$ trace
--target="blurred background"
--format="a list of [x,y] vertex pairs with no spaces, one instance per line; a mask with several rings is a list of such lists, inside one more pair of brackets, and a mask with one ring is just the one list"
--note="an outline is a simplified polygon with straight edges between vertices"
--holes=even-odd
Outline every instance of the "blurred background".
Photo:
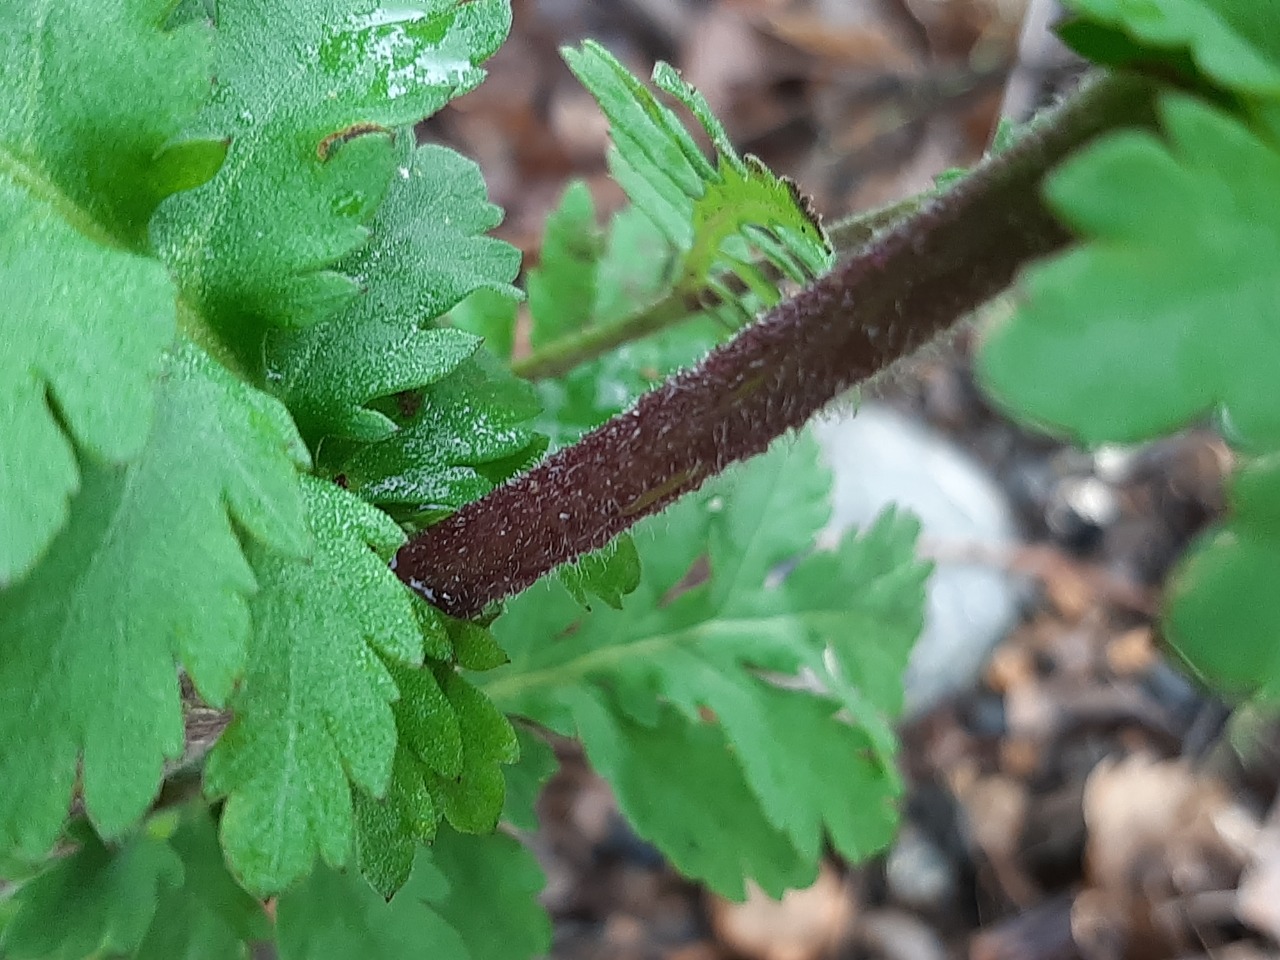
[[[725,902],[680,879],[618,816],[606,785],[589,773],[572,744],[560,744],[562,769],[543,796],[541,830],[529,839],[549,877],[543,900],[555,919],[554,957],[569,960],[783,960],[1200,957],[1236,960],[1280,955],[1280,736],[1270,718],[1240,715],[1202,692],[1163,650],[1156,623],[1164,577],[1191,539],[1220,513],[1230,451],[1207,426],[1145,447],[1085,451],[1023,429],[983,402],[967,360],[982,317],[969,330],[894,373],[853,416],[827,416],[815,428],[835,474],[835,527],[863,522],[891,499],[906,503],[924,519],[923,551],[937,562],[924,636],[910,669],[902,762],[909,784],[900,839],[888,853],[864,865],[829,861],[815,886],[780,901]],[[571,177],[586,179],[604,216],[624,200],[605,172],[607,123],[558,57],[559,46],[596,38],[642,77],[658,58],[674,63],[706,96],[738,146],[798,181],[829,220],[926,189],[938,172],[978,160],[1002,116],[1018,122],[1072,87],[1081,67],[1050,34],[1056,4],[1032,0],[515,0],[513,37],[490,63],[491,80],[423,125],[422,138],[450,144],[479,162],[506,220],[498,232],[536,264],[543,223]]]

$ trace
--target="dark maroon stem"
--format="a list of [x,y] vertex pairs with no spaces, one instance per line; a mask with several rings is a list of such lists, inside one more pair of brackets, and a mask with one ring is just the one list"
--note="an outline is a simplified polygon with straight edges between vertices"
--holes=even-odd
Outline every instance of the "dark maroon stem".
[[690,370],[677,375],[619,415],[533,469],[414,537],[392,562],[398,575],[427,599],[453,616],[472,616],[489,603],[520,591],[559,565],[595,549],[736,462],[764,451],[773,439],[801,425],[837,395],[911,353],[1009,285],[1021,266],[1062,246],[1069,237],[1040,200],[1043,175],[1082,144],[1110,129],[1152,122],[1152,93],[1145,81],[1113,75],[1094,82],[1038,124],[1006,152],[986,161],[958,185],[877,238],[831,273],[772,310]]

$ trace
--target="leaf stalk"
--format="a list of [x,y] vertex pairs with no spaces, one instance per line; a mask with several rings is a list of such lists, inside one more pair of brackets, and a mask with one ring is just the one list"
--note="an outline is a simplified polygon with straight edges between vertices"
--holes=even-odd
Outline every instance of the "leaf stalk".
[[[622,345],[658,332],[723,304],[723,296],[709,289],[694,292],[677,286],[661,298],[615,322],[591,326],[558,339],[524,358],[513,362],[511,368],[516,375],[529,380],[547,379],[559,376]],[[924,194],[849,216],[834,224],[828,229],[828,236],[837,255],[842,258],[870,241],[877,232],[919,208],[932,194]],[[731,293],[740,297],[747,292],[745,283],[736,274],[727,277],[726,286]],[[775,283],[781,279],[781,273],[769,263],[760,263],[758,267],[765,278]]]

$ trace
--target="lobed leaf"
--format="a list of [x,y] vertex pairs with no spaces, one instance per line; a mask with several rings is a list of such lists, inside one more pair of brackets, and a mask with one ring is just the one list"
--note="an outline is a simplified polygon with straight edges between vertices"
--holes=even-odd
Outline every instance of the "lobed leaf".
[[442,795],[444,816],[454,828],[464,833],[483,834],[495,829],[504,804],[505,785],[501,765],[513,763],[518,759],[518,743],[509,720],[486,695],[454,671],[437,671],[437,678],[458,719],[462,733],[461,768],[455,777],[433,775],[433,787]]
[[577,602],[590,610],[588,594],[593,594],[615,609],[622,609],[622,599],[639,587],[641,572],[639,557],[632,538],[624,533],[601,549],[559,568],[557,575],[564,587]]
[[776,285],[748,261],[749,250],[755,250],[784,275],[800,281],[825,271],[833,261],[830,245],[813,211],[791,182],[775,176],[754,158],[741,158],[702,97],[665,62],[654,67],[654,84],[683,104],[704,127],[716,148],[717,163],[709,162],[677,116],[600,45],[587,40],[579,49],[566,48],[561,52],[573,72],[594,96],[608,118],[614,146],[609,158],[611,171],[634,205],[652,219],[679,256],[674,282],[677,288],[693,293],[705,287],[726,291],[724,276],[733,273],[768,304],[779,297]]
[[1181,58],[1188,59],[1201,74],[1217,85],[1245,94],[1270,97],[1280,94],[1280,8],[1251,0],[1085,0],[1068,0],[1066,5],[1074,15],[1059,28],[1064,39],[1085,56],[1100,63],[1123,64],[1164,60],[1177,67]]
[[361,447],[338,465],[350,490],[383,509],[405,525],[415,529],[446,516],[537,460],[545,448],[545,442],[530,429],[529,422],[539,408],[532,388],[503,369],[488,353],[479,353],[459,365],[453,372],[409,399],[410,414],[399,422],[397,432],[385,440]]
[[512,960],[543,954],[549,946],[549,922],[535,899],[543,878],[533,857],[516,842],[504,836],[467,837],[445,831],[431,850],[418,851],[409,881],[399,895],[387,902],[354,875],[337,873],[321,865],[302,885],[280,896],[277,910],[278,948],[281,960],[326,960],[359,956],[377,960],[417,960],[425,949],[442,960]]
[[388,900],[401,889],[409,878],[419,846],[434,840],[441,817],[438,803],[421,768],[421,762],[403,747],[398,747],[394,761],[391,782],[384,798],[377,799],[364,792],[355,794],[357,861],[360,873],[371,887]]
[[387,517],[336,486],[311,478],[303,486],[315,549],[305,561],[258,548],[249,553],[260,588],[250,605],[255,629],[245,680],[231,702],[236,716],[209,757],[204,777],[208,793],[227,796],[222,819],[222,841],[231,867],[248,891],[261,894],[282,889],[309,872],[317,852],[332,867],[346,864],[354,836],[351,785],[382,797],[390,780],[397,739],[391,705],[399,693],[383,660],[409,667],[421,664],[423,639],[410,595],[385,564],[405,538]]
[[45,1],[13,0],[0,7],[0,285],[6,292],[5,348],[0,355],[0,481],[0,589],[26,575],[67,520],[69,500],[80,485],[80,458],[118,467],[139,455],[150,429],[155,382],[176,328],[172,286],[160,264],[136,255],[146,251],[150,213],[165,196],[208,180],[222,160],[226,145],[219,140],[180,137],[179,132],[209,92],[212,51],[207,30],[200,24],[164,27],[169,5],[163,0],[73,1],[51,10]]
[[1047,196],[1061,217],[1086,238],[1082,245],[1029,272],[1023,283],[1023,302],[1010,321],[990,331],[978,361],[980,377],[999,400],[1029,418],[1094,443],[1138,440],[1162,434],[1220,408],[1245,441],[1271,445],[1280,439],[1280,399],[1270,361],[1280,347],[1274,312],[1280,293],[1280,153],[1238,121],[1189,97],[1169,96],[1160,108],[1167,141],[1139,132],[1116,133],[1067,163],[1051,179]]
[[169,21],[171,0],[69,0],[53,6],[46,0],[8,0],[0,11],[0,183],[19,190],[54,215],[101,244],[142,252],[148,249],[148,225],[153,210],[168,195],[200,185],[216,173],[227,148],[221,137],[184,136],[183,130],[209,95],[213,73],[212,34],[205,23]]
[[[826,518],[827,481],[808,440],[796,451],[780,447],[675,507],[636,534],[646,577],[622,613],[601,607],[585,617],[566,593],[545,582],[512,601],[494,629],[513,662],[481,678],[484,690],[507,711],[583,739],[593,765],[610,777],[624,813],[684,871],[729,895],[742,895],[747,878],[774,893],[803,881],[815,868],[826,832],[849,857],[862,857],[891,837],[898,784],[892,763],[891,717],[901,704],[901,674],[922,617],[924,567],[910,560],[915,526],[892,514],[835,553],[805,556]],[[818,690],[781,690],[770,678],[803,674],[817,678]],[[831,745],[817,767],[805,760],[818,739]],[[708,826],[699,808],[719,821],[711,843],[695,831]],[[860,795],[859,816],[851,816],[844,797]],[[783,579],[777,570],[803,556]],[[732,819],[713,813],[733,803]]]
[[436,111],[454,97],[475,87],[484,76],[479,64],[498,48],[510,25],[508,0],[424,0],[395,9],[374,10],[366,0],[288,0],[273,6],[269,17],[249,0],[221,0],[217,10],[217,93],[190,130],[232,139],[227,162],[214,180],[161,206],[153,231],[160,248],[200,315],[234,347],[243,361],[256,364],[263,326],[299,326],[326,318],[357,295],[357,282],[334,267],[366,241],[365,223],[386,195],[397,164],[396,131]]
[[118,852],[109,849],[89,831],[80,831],[78,850],[52,863],[44,872],[21,887],[15,895],[18,910],[0,935],[0,949],[5,957],[15,960],[76,960],[92,956],[131,955],[143,942],[157,910],[157,900],[183,884],[183,863],[163,839],[143,833],[130,839]]
[[169,845],[181,862],[183,870],[182,883],[161,888],[150,927],[132,960],[227,960],[250,957],[250,944],[270,939],[271,931],[263,905],[240,888],[227,870],[218,841],[215,825],[205,809],[188,812],[169,840]]
[[135,458],[145,445],[154,410],[154,392],[165,349],[176,333],[172,287],[160,264],[106,245],[77,231],[53,205],[15,184],[0,166],[0,283],[6,291],[5,349],[0,352],[0,478],[6,493],[0,504],[0,589],[27,574],[68,519],[69,500],[81,485],[80,462],[82,457],[108,471]]
[[418,670],[393,670],[402,695],[394,710],[400,740],[385,798],[357,793],[357,845],[360,870],[379,893],[390,898],[408,879],[418,844],[433,840],[442,819],[462,832],[480,834],[493,831],[506,801],[502,767],[519,759],[518,745],[512,725],[482,694],[445,663]]
[[609,781],[622,811],[639,835],[653,841],[682,874],[693,877],[725,896],[742,898],[748,878],[775,896],[787,889],[807,887],[816,877],[817,861],[807,862],[784,831],[767,817],[722,728],[712,723],[690,723],[670,707],[658,707],[654,718],[645,723],[595,695],[581,694],[573,705],[574,723],[587,748],[592,767]]
[[[385,439],[398,429],[390,418],[367,405],[371,401],[435,383],[457,368],[478,347],[475,339],[459,330],[434,328],[430,323],[477,289],[515,295],[511,283],[519,269],[519,252],[509,245],[482,235],[500,221],[500,211],[487,202],[483,178],[476,164],[441,146],[400,149],[400,162],[387,197],[370,224],[371,241],[335,267],[360,285],[360,294],[335,318],[298,330],[276,332],[268,341],[267,362],[274,391],[286,401],[304,435],[314,444],[328,436],[364,441]],[[407,133],[401,142],[412,143]]]
[[183,723],[175,663],[181,664],[207,702],[221,706],[244,668],[250,627],[249,600],[256,583],[241,542],[299,557],[309,548],[296,471],[307,455],[280,404],[236,380],[191,344],[181,344],[169,355],[157,394],[157,411],[150,437],[135,464],[123,469],[86,462],[82,488],[72,505],[70,522],[29,578],[0,594],[0,740],[8,746],[0,755],[0,847],[31,858],[45,854],[60,830],[79,774],[87,814],[103,835],[116,836],[143,814],[159,787],[164,759],[182,755]]

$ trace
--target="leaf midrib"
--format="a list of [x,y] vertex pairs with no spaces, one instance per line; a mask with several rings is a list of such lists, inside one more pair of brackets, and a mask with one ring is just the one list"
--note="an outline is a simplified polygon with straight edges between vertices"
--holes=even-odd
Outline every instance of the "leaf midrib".
[[39,201],[55,210],[68,224],[93,241],[107,247],[129,253],[134,252],[114,236],[99,222],[64,191],[37,165],[27,160],[16,150],[0,142],[0,176],[6,176],[18,186]]
[[483,675],[471,678],[497,705],[502,706],[503,700],[511,701],[540,686],[563,687],[574,685],[594,673],[603,673],[634,658],[658,655],[664,651],[685,644],[692,645],[709,636],[750,631],[761,632],[799,620],[847,614],[848,610],[841,607],[804,610],[791,610],[764,617],[756,616],[712,618],[679,630],[659,632],[630,642],[592,649],[566,662],[529,671],[500,676],[487,684]]

